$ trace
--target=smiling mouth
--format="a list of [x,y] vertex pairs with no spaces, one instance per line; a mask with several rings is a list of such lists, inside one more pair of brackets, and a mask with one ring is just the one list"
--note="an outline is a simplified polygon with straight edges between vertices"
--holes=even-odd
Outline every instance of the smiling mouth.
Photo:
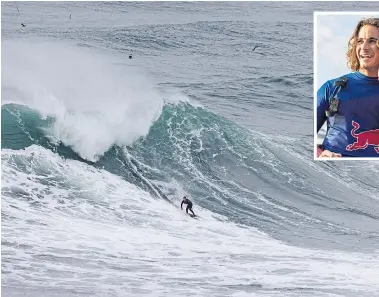
[[374,56],[370,55],[361,55],[360,58],[362,59],[366,59],[371,58]]

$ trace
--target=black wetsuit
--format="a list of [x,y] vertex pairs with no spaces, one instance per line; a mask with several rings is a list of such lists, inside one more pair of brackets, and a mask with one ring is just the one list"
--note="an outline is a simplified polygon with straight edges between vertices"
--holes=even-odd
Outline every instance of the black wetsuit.
[[181,209],[183,204],[187,204],[186,211],[187,214],[189,209],[193,214],[194,215],[195,215],[192,209],[193,204],[192,203],[189,199],[185,199],[187,200],[183,200],[181,204]]

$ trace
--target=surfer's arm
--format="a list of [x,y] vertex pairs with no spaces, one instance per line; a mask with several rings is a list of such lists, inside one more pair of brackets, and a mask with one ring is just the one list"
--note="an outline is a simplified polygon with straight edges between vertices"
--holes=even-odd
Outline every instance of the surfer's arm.
[[341,154],[332,152],[328,150],[324,150],[320,155],[319,157],[322,158],[341,158],[342,156]]
[[182,206],[184,202],[183,200],[181,203],[181,208],[182,210]]
[[320,88],[317,93],[317,109],[316,114],[317,134],[327,119],[325,112],[329,107],[329,103],[328,99],[329,93],[328,82],[325,82]]

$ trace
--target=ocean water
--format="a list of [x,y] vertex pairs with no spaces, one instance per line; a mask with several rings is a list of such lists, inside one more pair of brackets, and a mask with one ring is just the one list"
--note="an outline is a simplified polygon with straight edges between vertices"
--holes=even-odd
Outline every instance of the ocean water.
[[[1,95],[2,154],[1,158],[2,290],[4,296],[361,296],[379,296],[379,164],[373,161],[359,162],[313,162],[313,10],[378,10],[378,2],[105,2],[2,2],[2,62]],[[193,201],[197,220],[188,216],[179,207],[183,194]]]

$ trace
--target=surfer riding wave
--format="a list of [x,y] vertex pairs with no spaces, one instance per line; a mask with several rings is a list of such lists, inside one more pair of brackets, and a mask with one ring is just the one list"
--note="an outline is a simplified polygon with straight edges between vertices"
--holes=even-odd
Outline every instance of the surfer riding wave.
[[183,210],[182,206],[184,205],[182,204],[187,204],[186,211],[187,215],[188,214],[188,210],[190,210],[192,212],[193,216],[196,216],[192,209],[193,203],[187,198],[185,197],[187,196],[184,196],[182,201],[181,204],[181,209]]

